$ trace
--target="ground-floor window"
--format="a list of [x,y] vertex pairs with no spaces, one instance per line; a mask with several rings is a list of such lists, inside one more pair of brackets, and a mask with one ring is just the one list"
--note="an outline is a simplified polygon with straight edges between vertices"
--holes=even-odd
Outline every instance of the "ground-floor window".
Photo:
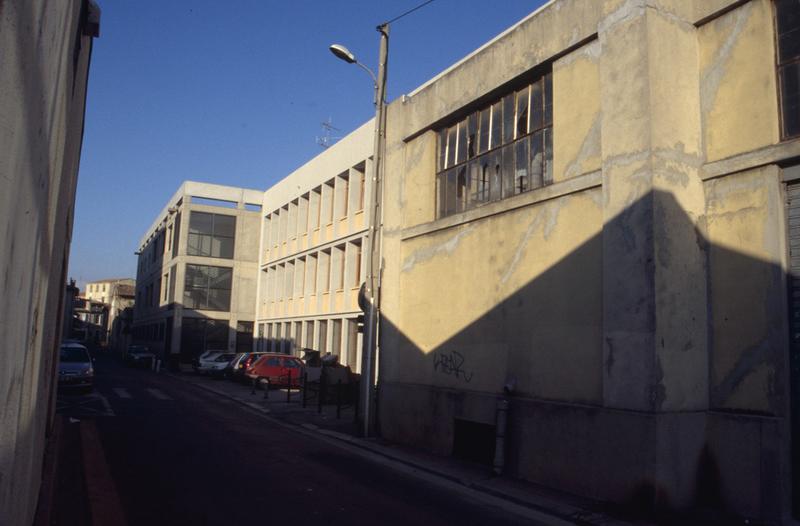
[[229,320],[215,320],[199,318],[183,318],[181,325],[181,353],[182,359],[190,361],[192,359],[209,350],[216,350],[227,351],[228,347]]

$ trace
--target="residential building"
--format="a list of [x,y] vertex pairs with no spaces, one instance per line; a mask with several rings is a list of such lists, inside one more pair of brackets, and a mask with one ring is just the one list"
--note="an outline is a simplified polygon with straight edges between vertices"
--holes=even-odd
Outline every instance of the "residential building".
[[224,350],[251,349],[255,306],[261,207],[264,192],[212,184],[186,181],[170,199],[140,242],[133,327],[133,341],[146,344],[177,367],[178,362],[187,363],[206,350]]
[[339,362],[357,372],[360,368],[361,335],[357,330],[356,318],[361,311],[358,306],[358,290],[364,278],[362,250],[368,229],[366,210],[371,183],[367,175],[370,171],[374,124],[370,121],[264,192],[257,311],[257,340],[259,349],[300,355],[301,349],[308,348],[339,356]]
[[102,337],[100,341],[103,343],[110,343],[110,332],[117,316],[125,309],[133,306],[135,295],[135,280],[130,278],[114,278],[87,282],[84,297],[89,300],[107,305],[107,318],[104,324],[106,332]]
[[[0,4],[0,190],[0,255],[0,275],[4,276],[0,285],[0,404],[0,524],[27,525],[33,523],[42,480],[45,448],[53,434],[57,355],[61,335],[61,321],[65,308],[66,282],[80,154],[82,144],[86,91],[93,39],[99,32],[99,9],[92,0],[3,0]],[[40,509],[40,524],[50,523],[44,509]]]
[[101,301],[88,299],[84,297],[79,296],[73,299],[73,310],[74,316],[71,334],[71,338],[76,339],[94,344],[100,345],[106,342],[109,326],[109,306]]
[[385,438],[495,465],[509,475],[593,499],[640,504],[647,509],[715,508],[764,521],[785,521],[800,493],[800,421],[797,335],[800,213],[799,3],[786,0],[646,0],[612,1],[554,0],[422,86],[389,105],[385,171],[379,374],[379,427]]

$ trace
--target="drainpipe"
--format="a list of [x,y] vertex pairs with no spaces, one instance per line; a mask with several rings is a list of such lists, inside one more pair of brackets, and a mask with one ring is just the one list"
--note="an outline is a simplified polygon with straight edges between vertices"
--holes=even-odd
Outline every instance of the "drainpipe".
[[507,424],[507,415],[509,403],[507,399],[498,399],[496,409],[496,438],[495,455],[493,465],[493,470],[496,475],[500,475],[503,473],[505,461],[505,439]]

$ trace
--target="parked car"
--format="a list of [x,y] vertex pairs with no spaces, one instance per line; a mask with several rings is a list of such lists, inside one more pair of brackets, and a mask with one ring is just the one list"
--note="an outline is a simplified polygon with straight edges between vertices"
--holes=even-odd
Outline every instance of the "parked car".
[[212,360],[221,354],[222,354],[226,351],[218,350],[216,351],[206,351],[193,359],[192,364],[193,369],[197,372],[200,365],[201,361],[206,362]]
[[65,343],[60,346],[59,353],[59,364],[58,387],[80,387],[90,391],[93,388],[94,378],[94,363],[86,347],[77,343]]
[[289,379],[291,374],[291,387],[299,387],[301,384],[304,367],[303,363],[299,358],[287,355],[272,353],[264,353],[261,357],[252,364],[246,371],[245,376],[251,380],[255,380],[260,383],[264,381],[269,380],[271,386],[285,386],[289,385]]
[[266,353],[261,352],[251,352],[247,353],[241,353],[232,360],[226,370],[226,377],[235,381],[242,381],[246,379],[245,373],[250,366],[256,362],[259,358]]
[[235,356],[235,353],[221,352],[214,352],[210,353],[205,353],[199,357],[194,370],[199,374],[208,374],[214,376],[222,376],[226,367]]
[[234,371],[238,369],[238,364],[250,353],[241,352],[236,354],[232,360],[228,363],[223,372],[223,376],[228,379],[234,380]]
[[139,366],[142,367],[151,367],[156,358],[154,354],[150,351],[148,347],[143,345],[129,345],[125,360],[125,364],[135,367]]

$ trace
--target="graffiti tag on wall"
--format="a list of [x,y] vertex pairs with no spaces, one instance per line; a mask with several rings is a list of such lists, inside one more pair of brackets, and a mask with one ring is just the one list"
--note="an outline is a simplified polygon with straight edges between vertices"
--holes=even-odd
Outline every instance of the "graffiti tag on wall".
[[451,351],[447,352],[435,352],[433,357],[434,361],[433,366],[435,371],[452,376],[469,383],[473,377],[473,372],[464,370],[465,359],[463,355],[456,351]]

